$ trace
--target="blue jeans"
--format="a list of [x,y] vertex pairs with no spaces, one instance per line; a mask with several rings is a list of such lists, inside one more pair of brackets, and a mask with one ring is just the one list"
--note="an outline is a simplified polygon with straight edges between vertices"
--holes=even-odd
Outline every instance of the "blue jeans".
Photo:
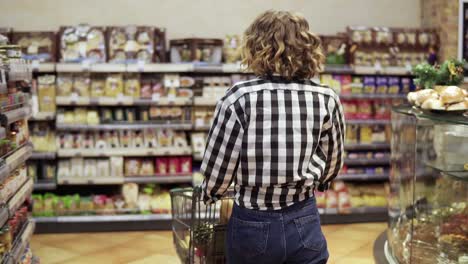
[[319,216],[314,196],[306,201],[295,204],[284,209],[272,211],[265,211],[251,210],[234,205],[233,211],[228,226],[226,241],[227,262],[230,264],[260,264],[264,263],[273,264],[280,263],[303,264],[316,264],[327,263],[329,255],[327,248],[326,241],[321,229]]

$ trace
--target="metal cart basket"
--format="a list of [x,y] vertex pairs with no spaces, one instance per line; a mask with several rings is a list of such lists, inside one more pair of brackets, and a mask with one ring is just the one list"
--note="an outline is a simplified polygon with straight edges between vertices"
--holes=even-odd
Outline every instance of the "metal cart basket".
[[[232,208],[232,204],[234,196],[232,191],[228,191],[227,195],[220,200],[213,204],[205,205],[203,201],[201,187],[193,188],[182,188],[171,190],[172,214],[173,219],[172,224],[173,238],[177,253],[181,259],[182,263],[219,264],[225,263],[225,235],[227,228],[227,224]],[[225,205],[230,203],[230,207]]]

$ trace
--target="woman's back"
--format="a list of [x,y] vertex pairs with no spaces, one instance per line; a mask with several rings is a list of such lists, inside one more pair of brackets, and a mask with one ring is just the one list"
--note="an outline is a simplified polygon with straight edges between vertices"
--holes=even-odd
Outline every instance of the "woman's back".
[[279,77],[257,79],[236,84],[218,104],[216,118],[210,132],[202,170],[207,179],[208,190],[207,199],[223,193],[231,182],[231,176],[235,182],[236,192],[236,201],[239,206],[252,209],[267,210],[281,209],[313,196],[314,186],[326,179],[331,179],[337,174],[342,165],[343,142],[342,137],[344,129],[342,111],[337,97],[333,90],[318,85],[308,80],[289,81]]

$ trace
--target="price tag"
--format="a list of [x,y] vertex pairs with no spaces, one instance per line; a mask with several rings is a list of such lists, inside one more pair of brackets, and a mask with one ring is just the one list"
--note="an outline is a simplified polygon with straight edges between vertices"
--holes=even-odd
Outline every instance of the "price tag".
[[408,73],[411,73],[412,71],[412,65],[410,64],[411,63],[407,61],[405,64],[405,68]]
[[156,103],[158,103],[160,100],[160,95],[159,93],[156,93],[152,94],[152,101]]
[[32,70],[35,71],[39,70],[40,63],[39,60],[33,60],[31,63]]
[[90,69],[90,64],[89,60],[83,60],[81,64],[82,70],[85,71],[89,71]]
[[203,119],[198,118],[198,119],[195,120],[195,126],[198,127],[203,127],[205,124]]
[[381,63],[378,61],[377,61],[374,66],[375,70],[377,73],[381,73],[383,70]]
[[167,99],[168,97],[168,102],[171,104],[175,102],[175,95],[173,94],[168,94]]
[[118,104],[122,104],[124,102],[124,98],[125,98],[123,94],[122,93],[118,93],[120,94],[117,94],[117,102]]
[[151,150],[147,152],[147,155],[150,156],[154,156],[155,154],[153,150]]
[[163,153],[163,155],[170,155],[170,151],[169,150],[165,150]]
[[139,72],[143,72],[145,67],[145,61],[139,60],[137,63],[137,68]]
[[71,93],[70,98],[70,103],[75,104],[78,102],[79,97],[77,93],[76,92],[72,92],[74,93]]

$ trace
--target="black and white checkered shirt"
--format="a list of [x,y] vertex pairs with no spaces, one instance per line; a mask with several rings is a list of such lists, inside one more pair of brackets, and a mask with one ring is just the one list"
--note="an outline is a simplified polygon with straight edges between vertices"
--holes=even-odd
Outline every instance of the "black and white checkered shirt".
[[205,202],[217,201],[224,193],[234,180],[237,203],[241,207],[260,210],[274,210],[281,209],[308,198],[313,195],[315,187],[323,187],[336,177],[343,164],[345,126],[342,107],[338,97],[332,89],[320,86],[309,80],[289,81],[277,76],[266,79],[261,78],[235,84],[217,104],[214,121],[209,133],[201,169],[205,179],[203,183],[204,197]]

